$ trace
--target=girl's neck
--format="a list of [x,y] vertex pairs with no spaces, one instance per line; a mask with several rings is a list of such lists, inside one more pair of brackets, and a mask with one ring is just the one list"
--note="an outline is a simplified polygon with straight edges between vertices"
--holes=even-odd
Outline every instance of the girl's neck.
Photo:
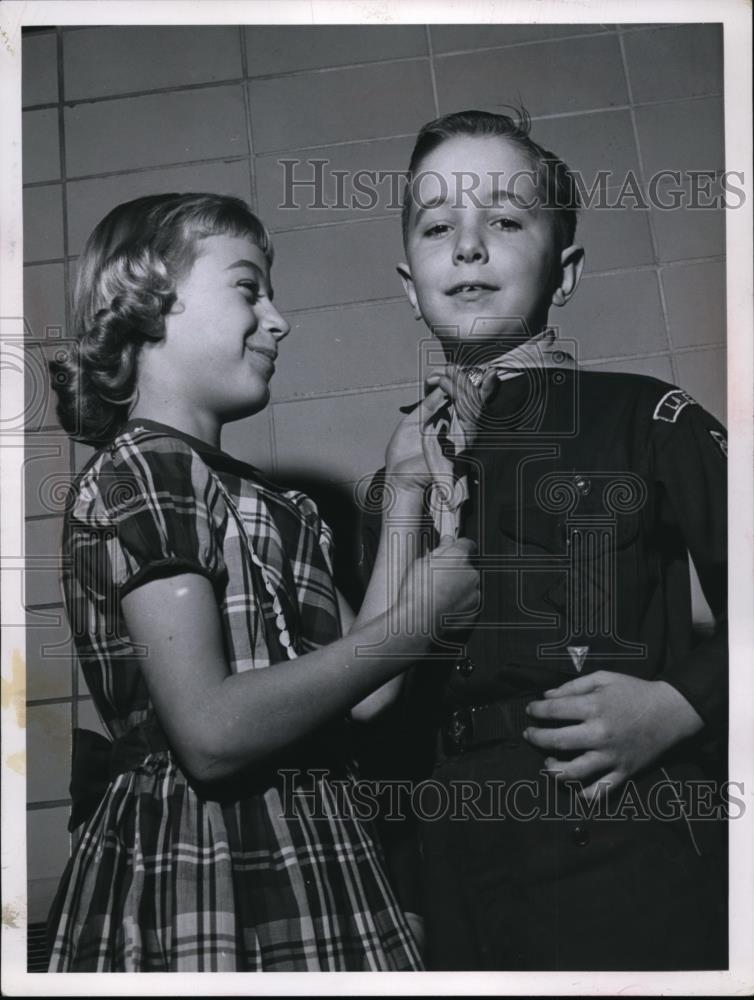
[[203,441],[216,448],[220,448],[221,423],[217,417],[181,400],[171,399],[152,400],[147,396],[140,395],[129,415],[129,419],[144,419],[166,424],[188,435]]

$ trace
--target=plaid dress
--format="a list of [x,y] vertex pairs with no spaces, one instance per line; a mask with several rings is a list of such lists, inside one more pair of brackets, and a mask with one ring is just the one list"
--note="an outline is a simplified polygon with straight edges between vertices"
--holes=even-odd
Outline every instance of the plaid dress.
[[[354,777],[344,736],[346,723],[335,721],[273,760],[211,785],[199,786],[186,775],[170,748],[149,752],[110,782],[95,812],[84,826],[55,901],[50,971],[416,970],[422,967],[413,939],[386,878],[381,850],[370,824],[360,819],[352,797]],[[139,664],[139,649],[130,642],[120,611],[120,597],[149,579],[186,572],[201,573],[212,582],[220,609],[230,670],[264,669],[333,641],[341,633],[329,558],[330,534],[309,497],[268,484],[254,469],[195,439],[152,421],[131,421],[106,450],[99,451],[78,479],[64,529],[63,576],[67,607],[83,671],[101,718],[116,742],[148,725],[158,726]]]

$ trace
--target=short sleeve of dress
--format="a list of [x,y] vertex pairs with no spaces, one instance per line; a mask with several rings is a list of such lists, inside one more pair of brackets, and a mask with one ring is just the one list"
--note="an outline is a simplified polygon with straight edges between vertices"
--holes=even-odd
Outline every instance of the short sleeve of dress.
[[91,528],[96,521],[111,534],[108,545],[111,578],[120,596],[154,578],[192,572],[206,576],[218,588],[227,577],[222,545],[227,521],[227,509],[223,497],[211,472],[199,455],[180,439],[159,435],[144,437],[126,433],[117,438],[88,480],[82,480],[78,502],[91,505],[86,520]]

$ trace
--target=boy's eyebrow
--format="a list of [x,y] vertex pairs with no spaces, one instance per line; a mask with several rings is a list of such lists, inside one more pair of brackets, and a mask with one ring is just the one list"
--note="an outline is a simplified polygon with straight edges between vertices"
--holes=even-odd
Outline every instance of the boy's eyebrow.
[[494,202],[501,201],[509,201],[517,207],[523,210],[530,210],[537,204],[529,199],[523,198],[516,192],[515,185],[512,187],[501,187],[496,181],[491,188],[491,197]]
[[[508,201],[521,210],[529,211],[535,207],[537,203],[519,195],[514,186],[503,187],[496,178],[488,195],[482,197],[475,188],[461,190],[471,195],[481,202],[482,207],[497,207],[499,202]],[[422,200],[417,209],[414,220],[417,224],[427,211],[447,205],[454,208],[453,197],[447,192],[426,200]]]
[[426,212],[442,206],[447,203],[449,199],[444,195],[440,195],[426,200],[422,199],[420,203],[414,203],[418,205],[415,217],[415,222],[418,222]]

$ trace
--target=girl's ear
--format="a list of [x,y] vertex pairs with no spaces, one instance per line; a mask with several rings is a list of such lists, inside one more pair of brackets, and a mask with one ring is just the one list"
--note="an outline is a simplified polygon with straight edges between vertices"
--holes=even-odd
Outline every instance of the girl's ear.
[[400,277],[406,294],[412,307],[415,319],[420,321],[423,317],[419,305],[414,284],[409,267],[404,263],[399,263],[396,267],[398,273]]
[[552,303],[557,306],[564,306],[573,295],[578,285],[583,269],[585,256],[583,247],[576,245],[572,245],[562,251],[560,261],[560,282],[552,297]]

